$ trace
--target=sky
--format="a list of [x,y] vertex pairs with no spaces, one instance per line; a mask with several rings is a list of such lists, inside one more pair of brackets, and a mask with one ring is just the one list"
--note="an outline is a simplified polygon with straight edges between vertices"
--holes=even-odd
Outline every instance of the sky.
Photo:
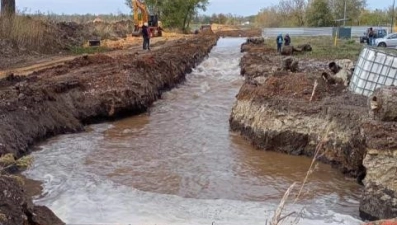
[[[130,10],[125,5],[123,0],[16,0],[17,8],[20,10],[32,13],[39,11],[45,13],[50,12],[60,14],[64,13],[67,14],[83,14],[87,13],[96,14],[105,14],[122,12],[125,13],[130,13]],[[203,13],[210,15],[214,13],[231,13],[231,14],[244,16],[255,15],[262,8],[278,4],[278,0],[209,0],[210,4],[206,12]],[[392,5],[393,0],[367,0],[367,4],[369,8],[376,9],[374,8],[384,9]]]

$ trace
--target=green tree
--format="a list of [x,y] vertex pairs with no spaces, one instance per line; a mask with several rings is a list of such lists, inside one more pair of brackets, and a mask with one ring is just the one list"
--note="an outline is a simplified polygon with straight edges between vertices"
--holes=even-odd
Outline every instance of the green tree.
[[378,26],[384,26],[390,23],[391,17],[392,16],[389,16],[387,11],[377,9],[375,10],[362,10],[359,17],[359,25]]
[[[144,2],[148,7],[151,13],[155,13],[155,14],[159,15],[162,22],[165,26],[179,28],[184,31],[187,31],[190,25],[191,20],[194,19],[194,16],[197,15],[198,11],[201,10],[205,11],[208,4],[208,0],[145,0]],[[131,7],[131,0],[126,0],[126,4]]]
[[307,25],[309,26],[316,27],[321,27],[332,26],[333,24],[333,20],[334,20],[327,0],[312,0],[309,4],[308,8],[306,12]]
[[365,9],[366,5],[366,0],[333,0],[329,0],[329,3],[331,7],[333,13],[333,17],[336,19],[343,19],[344,17],[344,11],[345,1],[346,1],[346,17],[351,22],[347,22],[347,24],[349,24],[354,25],[359,24],[359,18],[361,11]]

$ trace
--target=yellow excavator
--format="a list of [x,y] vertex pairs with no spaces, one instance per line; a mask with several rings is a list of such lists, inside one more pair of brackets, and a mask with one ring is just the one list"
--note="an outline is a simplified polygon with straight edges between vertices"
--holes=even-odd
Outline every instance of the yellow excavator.
[[158,37],[162,36],[162,30],[161,21],[159,21],[158,16],[159,15],[150,15],[149,11],[145,3],[143,3],[139,0],[131,0],[132,2],[133,9],[134,25],[134,32],[131,34],[134,36],[139,36],[141,33],[142,27],[144,23],[147,23],[152,37]]

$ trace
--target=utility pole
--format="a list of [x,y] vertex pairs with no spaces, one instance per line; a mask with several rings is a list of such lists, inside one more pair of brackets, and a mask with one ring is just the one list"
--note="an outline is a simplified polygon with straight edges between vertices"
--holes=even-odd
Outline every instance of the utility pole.
[[347,4],[347,0],[345,0],[344,3],[344,16],[343,25],[345,28],[346,22],[346,14]]
[[395,4],[395,0],[393,0],[392,12],[391,27],[391,33],[393,33],[394,22],[394,18]]

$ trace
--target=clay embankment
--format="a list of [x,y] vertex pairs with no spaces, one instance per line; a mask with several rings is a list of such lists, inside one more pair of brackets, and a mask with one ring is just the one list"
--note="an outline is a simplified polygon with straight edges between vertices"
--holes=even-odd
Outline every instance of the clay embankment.
[[242,27],[229,25],[213,24],[210,26],[214,33],[221,37],[254,37],[261,36],[262,34],[262,30],[257,28],[247,27]]
[[[167,47],[143,54],[117,55],[112,57],[107,55],[97,55],[83,56],[59,66],[35,72],[27,76],[9,76],[0,81],[0,114],[2,122],[0,126],[0,155],[11,153],[18,157],[28,153],[31,145],[46,138],[60,134],[74,132],[83,131],[85,124],[143,112],[157,99],[160,98],[162,92],[175,86],[182,81],[195,65],[205,58],[218,39],[214,35],[209,36],[197,36],[176,41]],[[0,223],[8,225],[22,224],[20,220],[26,224],[38,224],[31,219],[35,210],[29,208],[29,201],[22,191],[9,194],[5,193],[3,202],[10,202],[0,206]],[[16,191],[22,188],[16,183],[12,183],[4,176],[0,176],[0,193],[12,186]],[[45,213],[35,217],[46,218],[51,218],[49,209],[44,209]],[[58,224],[48,221],[39,224]]]
[[[241,61],[241,74],[246,77],[246,81],[239,93],[230,118],[231,129],[239,132],[260,149],[276,151],[296,155],[315,156],[316,146],[322,146],[317,156],[319,160],[333,165],[347,175],[355,177],[361,182],[366,173],[365,189],[360,208],[361,216],[366,219],[392,218],[397,216],[396,197],[397,190],[396,179],[397,158],[396,149],[397,131],[396,123],[376,122],[369,116],[366,97],[352,94],[348,92],[343,84],[330,84],[321,77],[322,72],[328,67],[327,63],[314,60],[303,60],[299,62],[299,69],[295,72],[280,70],[284,59],[276,53],[274,49],[261,45],[250,44],[244,46],[243,50],[247,52]],[[316,83],[316,90],[312,92]]]
[[251,37],[260,36],[262,33],[263,32],[259,29],[244,29],[246,30],[240,29],[236,29],[232,30],[218,30],[214,31],[215,33],[216,34],[222,37]]

